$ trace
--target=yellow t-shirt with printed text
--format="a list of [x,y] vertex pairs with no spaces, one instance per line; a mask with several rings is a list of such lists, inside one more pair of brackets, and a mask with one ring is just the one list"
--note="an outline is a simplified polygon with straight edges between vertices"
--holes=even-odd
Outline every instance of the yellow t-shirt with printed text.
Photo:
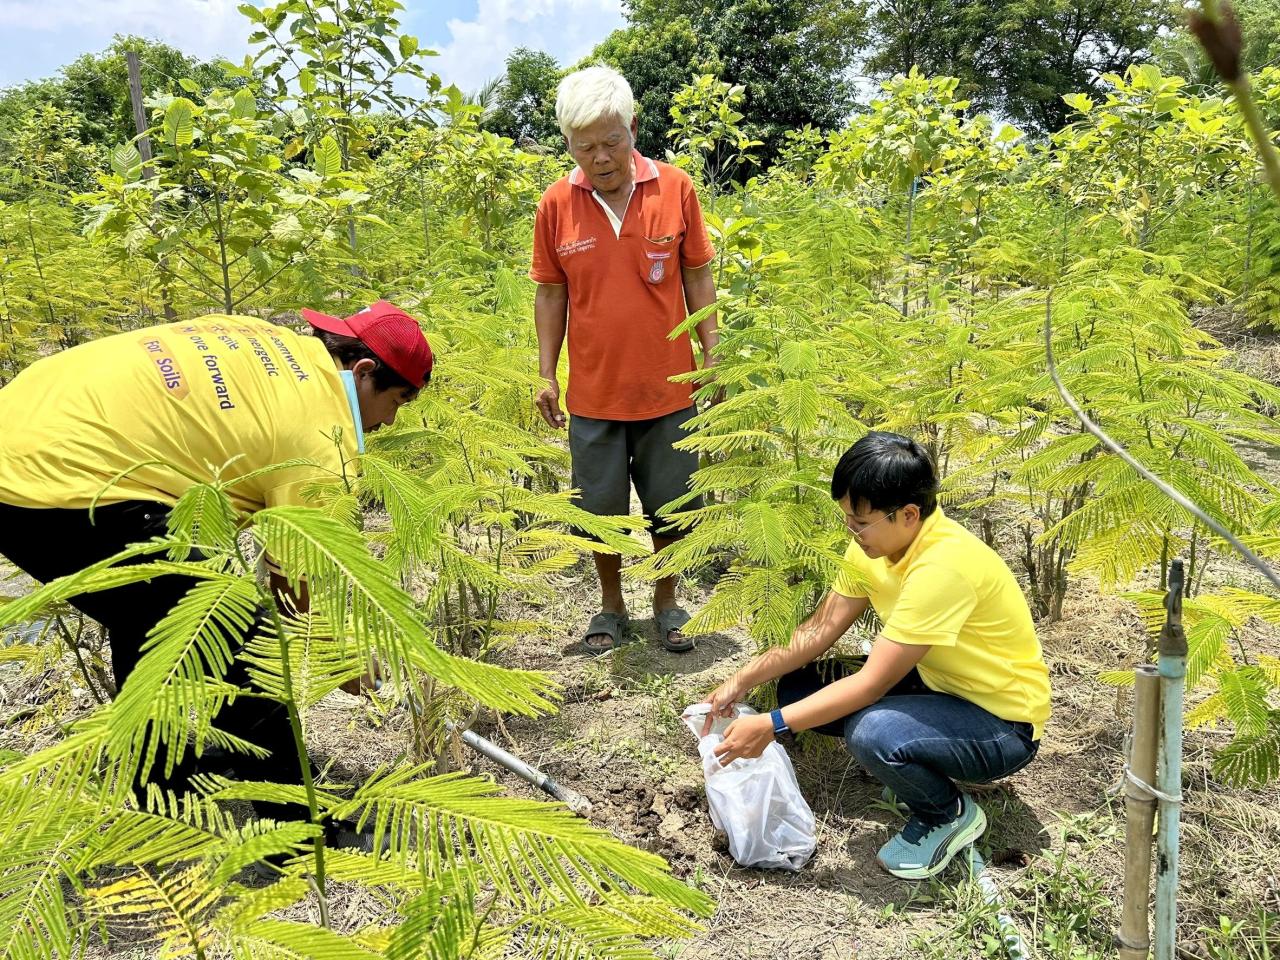
[[844,557],[861,576],[842,573],[833,585],[833,591],[849,598],[867,598],[883,623],[882,636],[895,642],[930,646],[916,667],[922,680],[930,689],[962,698],[1005,720],[1032,724],[1034,739],[1040,739],[1051,710],[1048,672],[1027,603],[1012,572],[996,552],[938,508],[924,522],[918,535],[900,560],[893,564],[886,558],[869,559],[853,539]]
[[87,508],[92,504],[139,500],[173,503],[196,479],[210,480],[221,467],[223,480],[234,480],[276,463],[300,457],[318,464],[267,472],[231,486],[228,492],[238,509],[250,512],[269,506],[304,503],[304,485],[340,475],[344,461],[356,455],[356,423],[337,366],[321,341],[252,317],[209,315],[190,321],[143,328],[83,344],[38,360],[0,390],[0,502],[23,507]]

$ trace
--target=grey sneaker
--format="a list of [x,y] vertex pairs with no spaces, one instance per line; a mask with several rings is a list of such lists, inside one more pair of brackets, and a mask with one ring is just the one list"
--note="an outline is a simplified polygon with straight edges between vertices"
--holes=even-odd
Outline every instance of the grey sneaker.
[[955,819],[933,827],[912,815],[903,830],[889,840],[880,850],[877,857],[879,864],[890,874],[903,879],[923,879],[939,875],[958,852],[975,842],[985,831],[987,823],[985,814],[969,795],[961,793],[961,811]]

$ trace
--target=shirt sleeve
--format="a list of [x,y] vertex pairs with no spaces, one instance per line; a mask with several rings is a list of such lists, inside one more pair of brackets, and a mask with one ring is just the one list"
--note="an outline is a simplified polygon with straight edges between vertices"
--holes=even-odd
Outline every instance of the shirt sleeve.
[[957,570],[933,564],[926,564],[910,571],[902,586],[898,600],[888,621],[881,632],[882,636],[898,643],[920,645],[955,646],[960,631],[972,615],[977,603],[977,595],[971,583]]
[[689,268],[696,268],[704,266],[713,260],[716,253],[708,235],[697,193],[691,181],[685,180],[682,185],[682,207],[685,229],[680,251],[681,257],[681,266]]
[[538,283],[563,285],[567,283],[567,276],[563,270],[556,249],[553,216],[551,209],[552,204],[545,195],[536,210],[531,269],[529,273],[529,278]]
[[[862,562],[866,556],[852,539],[844,555],[845,567],[838,573],[832,585],[832,591],[850,599],[860,599],[869,598],[869,592],[867,588],[867,580]],[[856,568],[851,572],[850,567]]]

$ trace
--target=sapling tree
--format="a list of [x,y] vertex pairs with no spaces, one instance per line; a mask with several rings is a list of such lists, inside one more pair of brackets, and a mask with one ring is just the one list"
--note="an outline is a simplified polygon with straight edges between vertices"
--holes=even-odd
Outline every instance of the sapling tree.
[[708,74],[700,74],[677,92],[669,110],[673,125],[667,134],[674,142],[678,162],[690,167],[702,185],[709,210],[715,213],[717,200],[732,184],[743,166],[757,161],[753,150],[763,142],[750,138],[742,124],[744,117],[738,109],[745,97],[745,86],[727,84]]
[[75,188],[98,166],[98,151],[81,143],[76,134],[77,116],[52,104],[28,110],[15,125],[7,151],[7,165],[0,169],[0,244],[4,254],[0,270],[0,299],[7,336],[0,345],[0,357],[11,376],[45,344],[70,346],[103,329],[94,301],[105,294],[104,285],[92,277],[93,255],[84,241],[74,236],[75,218],[70,203]]
[[[367,170],[371,145],[377,131],[370,118],[381,110],[394,115],[419,114],[431,108],[441,84],[437,76],[426,71],[422,61],[434,52],[421,48],[416,37],[402,32],[397,14],[404,6],[396,0],[289,0],[260,8],[247,2],[237,8],[256,26],[248,41],[259,48],[239,72],[260,74],[273,92],[271,103],[296,135],[285,148],[286,157],[321,148],[327,137],[336,142],[341,172]],[[349,217],[346,224],[348,248],[353,257],[357,251],[357,218]],[[404,88],[415,85],[410,94]]]
[[891,204],[904,206],[900,306],[903,316],[909,315],[912,303],[914,216],[921,175],[942,168],[945,148],[963,136],[960,115],[969,103],[956,97],[956,78],[926,78],[913,68],[907,76],[900,75],[882,84],[883,96],[873,99],[870,111],[830,138],[830,152],[819,163],[819,177],[848,190],[862,184],[875,184]]
[[[831,459],[867,430],[855,414],[877,394],[877,384],[860,368],[866,356],[885,350],[870,331],[850,325],[830,326],[812,311],[799,278],[779,251],[767,251],[757,224],[746,217],[732,222],[719,241],[728,252],[728,287],[741,292],[719,304],[722,332],[715,384],[701,387],[701,395],[723,389],[726,399],[690,420],[694,433],[679,446],[707,455],[693,478],[691,493],[666,507],[676,524],[690,528],[684,537],[632,570],[647,578],[690,572],[709,563],[725,569],[711,598],[685,629],[708,633],[742,622],[759,648],[783,644],[842,563],[844,536],[823,478]],[[686,509],[693,494],[708,501],[699,510]],[[679,329],[692,328],[702,317],[694,313]]]
[[100,176],[98,190],[79,198],[90,210],[89,233],[111,241],[121,259],[146,258],[192,301],[231,313],[257,300],[269,286],[320,253],[330,252],[344,220],[367,199],[351,176],[343,172],[339,149],[332,137],[320,142],[312,154],[312,167],[288,166],[282,158],[276,122],[261,116],[252,90],[244,88],[233,94],[217,90],[199,104],[185,97],[162,97],[149,102],[157,123],[153,130],[155,175],[144,178],[140,155],[133,146],[122,146],[111,154],[112,172]]

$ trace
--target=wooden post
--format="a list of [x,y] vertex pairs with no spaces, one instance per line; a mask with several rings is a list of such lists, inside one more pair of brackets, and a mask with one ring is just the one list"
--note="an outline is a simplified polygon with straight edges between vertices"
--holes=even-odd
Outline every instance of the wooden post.
[[126,59],[128,74],[128,86],[137,139],[137,147],[143,162],[143,177],[148,180],[153,174],[150,164],[152,157],[150,139],[145,134],[147,127],[142,96],[139,61],[135,51],[126,51]]
[[[1151,949],[1149,911],[1154,818],[1156,810],[1156,798],[1126,776],[1125,782],[1126,842],[1124,893],[1120,927],[1117,938],[1119,960],[1147,960]],[[1128,761],[1129,769],[1135,777],[1147,784],[1152,784],[1155,779],[1160,727],[1160,690],[1158,669],[1152,664],[1143,664],[1135,669],[1135,694],[1131,752]]]
[[[128,73],[128,85],[133,116],[135,125],[137,149],[143,162],[142,175],[144,181],[149,180],[154,176],[154,170],[151,164],[152,156],[150,139],[146,134],[147,127],[142,95],[139,60],[136,51],[126,51],[126,61]],[[172,305],[169,288],[163,279],[167,264],[167,258],[161,258],[158,264],[161,278],[160,288],[163,314],[167,320],[176,320],[176,312]]]

